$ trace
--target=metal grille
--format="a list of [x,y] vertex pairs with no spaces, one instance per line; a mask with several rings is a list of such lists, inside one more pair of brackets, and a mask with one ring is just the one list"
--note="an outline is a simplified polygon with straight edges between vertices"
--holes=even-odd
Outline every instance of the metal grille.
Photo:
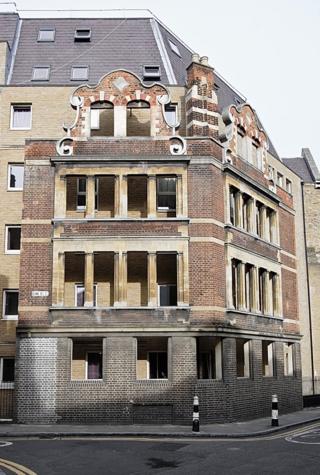
[[13,419],[14,396],[14,392],[13,383],[0,383],[0,422],[5,422]]

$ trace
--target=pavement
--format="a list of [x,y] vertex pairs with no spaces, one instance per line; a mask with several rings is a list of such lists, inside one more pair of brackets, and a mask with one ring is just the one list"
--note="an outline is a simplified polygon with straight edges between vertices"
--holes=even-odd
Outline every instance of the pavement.
[[313,423],[320,421],[320,407],[313,407],[283,415],[279,415],[279,427],[271,427],[271,418],[261,418],[243,422],[236,422],[221,424],[201,424],[201,417],[200,420],[200,432],[192,432],[192,420],[190,426],[176,425],[150,425],[146,424],[124,425],[91,424],[89,425],[61,424],[49,425],[0,423],[0,438],[71,438],[78,437],[82,438],[97,437],[164,437],[173,438],[177,437],[228,438],[234,438],[257,437],[274,433]]

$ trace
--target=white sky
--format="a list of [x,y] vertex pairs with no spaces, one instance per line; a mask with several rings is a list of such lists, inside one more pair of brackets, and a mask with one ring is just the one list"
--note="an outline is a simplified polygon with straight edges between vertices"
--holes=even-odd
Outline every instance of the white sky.
[[201,55],[208,55],[210,64],[247,98],[248,102],[256,109],[264,126],[281,157],[299,156],[302,147],[309,147],[320,165],[320,122],[317,115],[320,110],[320,59],[319,55],[320,41],[320,2],[316,0],[218,0],[185,1],[181,0],[111,0],[107,1],[97,0],[45,0],[17,0],[17,9],[91,9],[148,8],[193,49]]

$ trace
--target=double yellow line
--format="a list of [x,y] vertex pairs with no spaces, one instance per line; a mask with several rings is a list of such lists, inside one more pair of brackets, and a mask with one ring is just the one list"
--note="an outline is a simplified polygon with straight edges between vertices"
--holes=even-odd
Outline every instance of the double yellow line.
[[5,459],[0,458],[0,467],[2,467],[11,470],[14,474],[19,475],[37,475],[36,473],[29,469],[21,465]]

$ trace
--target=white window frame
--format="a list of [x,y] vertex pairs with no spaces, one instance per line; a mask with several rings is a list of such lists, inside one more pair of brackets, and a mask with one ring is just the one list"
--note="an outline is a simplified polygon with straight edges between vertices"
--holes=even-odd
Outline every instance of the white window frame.
[[6,315],[5,312],[6,300],[6,296],[8,293],[12,293],[14,292],[18,293],[18,302],[19,300],[19,290],[17,289],[4,289],[3,292],[3,300],[2,319],[5,320],[18,320],[18,314],[14,315]]
[[149,80],[156,79],[160,80],[161,76],[161,70],[160,65],[144,65],[143,68],[143,77],[145,80]]
[[[167,351],[158,351],[154,350],[150,351],[147,351],[147,380],[156,381],[166,381],[170,378],[168,378],[169,374],[169,370],[168,353],[168,348]],[[150,360],[149,355],[154,353],[159,354],[159,353],[163,353],[167,355],[167,378],[150,378]],[[168,342],[167,343],[168,345]]]
[[[77,177],[77,187],[76,204],[76,210],[79,211],[84,211],[86,210],[87,202],[87,197],[86,197],[87,193],[87,178],[85,177]],[[86,198],[86,204],[85,206],[78,206],[78,196],[85,196]],[[86,190],[84,191],[80,191],[79,188],[79,181],[80,179],[84,179],[86,182]]]
[[[74,284],[74,301],[75,307],[80,308],[85,308],[77,305],[77,288],[83,288],[85,293],[85,287],[84,283],[82,283],[78,282]],[[94,299],[93,306],[96,307],[97,307],[98,297],[98,284],[96,283],[94,283]],[[85,302],[85,299],[84,300]]]
[[[50,42],[54,42],[55,40],[55,35],[56,31],[55,28],[40,28],[38,32],[38,36],[37,41],[42,43],[43,42],[45,43]],[[53,32],[53,39],[41,39],[41,32],[45,32],[51,31],[49,32]]]
[[4,357],[0,357],[0,389],[14,389],[14,381],[8,382],[4,382],[3,379],[3,361],[4,359],[8,360],[12,360],[15,361],[15,359],[14,357],[10,357],[2,356]]
[[[15,104],[11,104],[10,124],[10,130],[31,130],[32,128],[32,104],[14,103]],[[29,107],[30,109],[30,125],[27,127],[14,127],[13,124],[14,120],[13,122],[14,112],[15,108],[19,108],[20,107]]]
[[[91,40],[91,28],[79,27],[81,28],[76,28],[74,35],[74,41],[77,42],[90,42]],[[82,35],[77,32],[83,32],[85,31],[89,33],[86,35]]]
[[85,380],[88,381],[102,381],[103,379],[103,360],[101,357],[101,361],[102,377],[100,378],[94,378],[96,379],[90,378],[89,380],[88,375],[88,354],[100,354],[102,358],[102,351],[87,351],[86,354],[85,374]]
[[[158,175],[156,178],[157,181],[156,186],[156,194],[157,206],[157,210],[160,211],[176,212],[177,204],[177,178],[176,176]],[[159,191],[158,187],[158,183],[160,179],[164,179],[167,178],[172,178],[175,180],[175,184],[176,188],[175,192],[166,191],[164,192]],[[170,208],[168,207],[164,207],[158,206],[158,196],[175,196],[176,200],[176,205],[175,209]]]
[[[20,254],[21,248],[21,225],[5,225],[5,254],[16,255]],[[9,251],[8,246],[9,228],[16,228],[20,229],[20,249],[18,250],[10,250]]]
[[7,187],[8,191],[23,191],[23,185],[22,188],[18,187],[12,187],[11,188],[10,183],[11,167],[22,167],[24,171],[24,164],[20,163],[9,163],[8,166],[8,178]]

